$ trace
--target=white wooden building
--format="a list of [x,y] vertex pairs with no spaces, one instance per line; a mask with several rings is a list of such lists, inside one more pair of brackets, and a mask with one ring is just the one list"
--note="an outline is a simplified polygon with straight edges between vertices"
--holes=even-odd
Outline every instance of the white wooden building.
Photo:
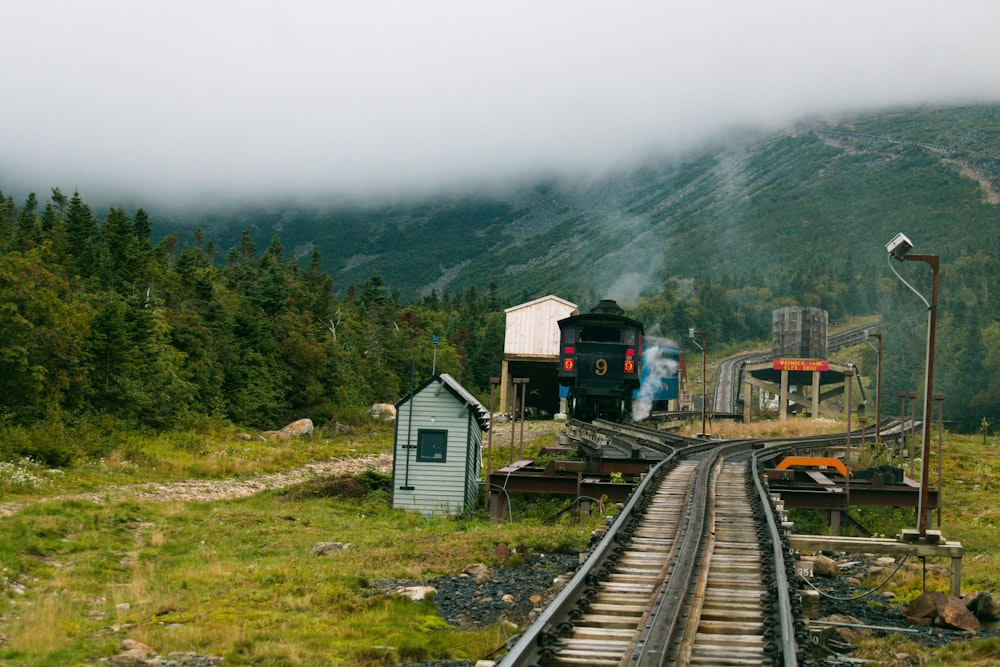
[[392,507],[418,511],[426,515],[454,515],[473,507],[478,499],[481,480],[483,434],[490,425],[488,410],[453,378],[445,373],[433,377],[397,404],[393,470]]
[[526,406],[539,408],[547,412],[555,412],[559,406],[559,390],[556,373],[559,357],[559,320],[579,313],[577,305],[554,295],[549,295],[505,309],[506,320],[501,382],[500,411],[509,414],[520,408],[521,397],[519,392],[515,403],[513,378],[524,378],[529,380],[526,390]]

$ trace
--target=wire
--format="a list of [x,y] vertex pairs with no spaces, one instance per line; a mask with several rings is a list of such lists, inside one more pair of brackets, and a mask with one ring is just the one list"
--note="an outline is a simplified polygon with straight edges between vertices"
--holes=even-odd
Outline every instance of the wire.
[[891,255],[887,255],[890,268],[900,281],[904,283],[908,288],[918,296],[928,309],[932,307],[925,297],[908,282],[903,278],[895,268],[892,263]]
[[894,569],[883,581],[873,588],[859,595],[844,597],[831,595],[821,590],[805,577],[801,573],[797,572],[797,576],[819,594],[830,599],[840,601],[849,601],[860,600],[873,594],[894,577],[899,570],[908,560],[908,556],[904,556]]

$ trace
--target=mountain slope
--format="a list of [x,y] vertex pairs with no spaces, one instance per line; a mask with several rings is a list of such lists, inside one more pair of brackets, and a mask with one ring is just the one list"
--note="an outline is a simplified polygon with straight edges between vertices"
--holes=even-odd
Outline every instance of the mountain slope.
[[[1000,106],[902,111],[807,123],[770,136],[732,135],[682,159],[667,160],[586,183],[551,180],[511,192],[436,198],[381,206],[316,208],[280,207],[188,218],[221,248],[234,247],[245,228],[262,249],[275,234],[301,258],[317,246],[339,292],[377,272],[405,300],[431,291],[483,290],[491,282],[512,299],[555,292],[583,301],[607,295],[627,300],[671,277],[701,275],[720,270],[735,277],[761,271],[782,272],[824,265],[882,265],[885,241],[902,229],[922,247],[957,256],[974,250],[981,242],[976,231],[995,227],[1000,217]],[[173,231],[179,219],[158,219],[158,228]]]

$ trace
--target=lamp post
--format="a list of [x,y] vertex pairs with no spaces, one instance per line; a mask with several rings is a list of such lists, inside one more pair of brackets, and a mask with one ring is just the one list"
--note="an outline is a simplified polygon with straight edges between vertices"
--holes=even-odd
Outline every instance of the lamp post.
[[[697,331],[693,328],[689,328],[689,336],[694,344],[702,351],[702,423],[701,434],[704,438],[706,434],[706,384],[707,380],[706,375],[707,337],[706,331]],[[702,344],[700,346],[694,336],[701,336],[702,340]]]
[[943,449],[942,443],[943,437],[943,405],[944,395],[941,393],[936,393],[933,400],[938,401],[939,408],[938,415],[938,438],[937,461],[937,490],[938,496],[937,525],[940,529],[941,521],[941,507],[940,507],[942,495],[942,469],[943,459],[942,461]]
[[[889,256],[889,266],[899,279],[924,302],[928,309],[928,330],[926,352],[923,423],[923,449],[922,472],[920,484],[920,499],[918,505],[918,536],[926,539],[929,460],[929,450],[931,438],[931,424],[932,414],[934,354],[938,292],[939,256],[926,254],[911,254],[912,243],[904,234],[899,233],[885,245]],[[928,264],[932,271],[932,284],[930,303],[901,277],[892,265],[891,258],[900,261],[919,261]]]
[[437,335],[432,338],[433,351],[432,370],[432,378],[436,372],[436,359],[437,347],[440,342],[440,339]]
[[[881,413],[881,367],[882,345],[882,335],[866,332],[866,341],[875,351],[877,356],[876,373],[876,425],[875,432],[876,452],[881,444],[880,435]],[[869,340],[874,337],[878,342],[877,349]]]

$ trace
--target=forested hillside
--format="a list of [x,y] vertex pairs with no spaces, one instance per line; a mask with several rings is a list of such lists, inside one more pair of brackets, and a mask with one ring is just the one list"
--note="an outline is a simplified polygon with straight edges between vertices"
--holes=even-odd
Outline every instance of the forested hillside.
[[[768,136],[733,136],[699,153],[588,183],[549,180],[511,191],[374,206],[246,209],[214,214],[155,212],[112,206],[95,212],[79,192],[69,197],[55,187],[47,197],[0,195],[0,413],[7,424],[25,425],[44,420],[107,416],[161,429],[209,416],[263,429],[302,415],[318,420],[351,419],[375,402],[395,401],[430,372],[437,335],[437,370],[451,373],[485,398],[490,376],[500,374],[505,306],[552,292],[588,308],[602,297],[617,298],[653,333],[684,340],[689,326],[706,330],[713,351],[769,344],[772,309],[791,304],[826,308],[833,328],[855,316],[882,317],[884,395],[922,388],[927,310],[889,270],[884,243],[900,230],[913,239],[919,252],[940,254],[942,263],[936,391],[945,393],[948,418],[971,431],[985,418],[1000,421],[1000,316],[997,309],[1000,205],[1000,108],[972,108],[909,111],[813,123]],[[925,265],[908,262],[896,267],[927,296],[931,277]],[[851,353],[868,379],[874,377],[874,351],[866,345]]]
[[178,248],[176,236],[169,236],[153,246],[147,213],[112,208],[100,220],[77,192],[69,198],[56,189],[43,207],[33,195],[17,207],[9,196],[0,198],[0,301],[0,412],[5,423],[29,425],[36,422],[103,415],[158,429],[186,424],[208,416],[260,428],[280,426],[292,417],[310,416],[315,420],[352,419],[373,402],[396,401],[408,388],[411,376],[426,379],[432,366],[432,334],[445,339],[437,351],[437,369],[454,374],[473,385],[487,385],[502,350],[503,314],[494,292],[478,295],[475,291],[403,305],[374,274],[359,288],[335,298],[329,276],[322,272],[317,251],[303,267],[289,258],[277,238],[260,250],[247,235],[232,249],[218,253],[210,240],[198,236],[197,243]]

